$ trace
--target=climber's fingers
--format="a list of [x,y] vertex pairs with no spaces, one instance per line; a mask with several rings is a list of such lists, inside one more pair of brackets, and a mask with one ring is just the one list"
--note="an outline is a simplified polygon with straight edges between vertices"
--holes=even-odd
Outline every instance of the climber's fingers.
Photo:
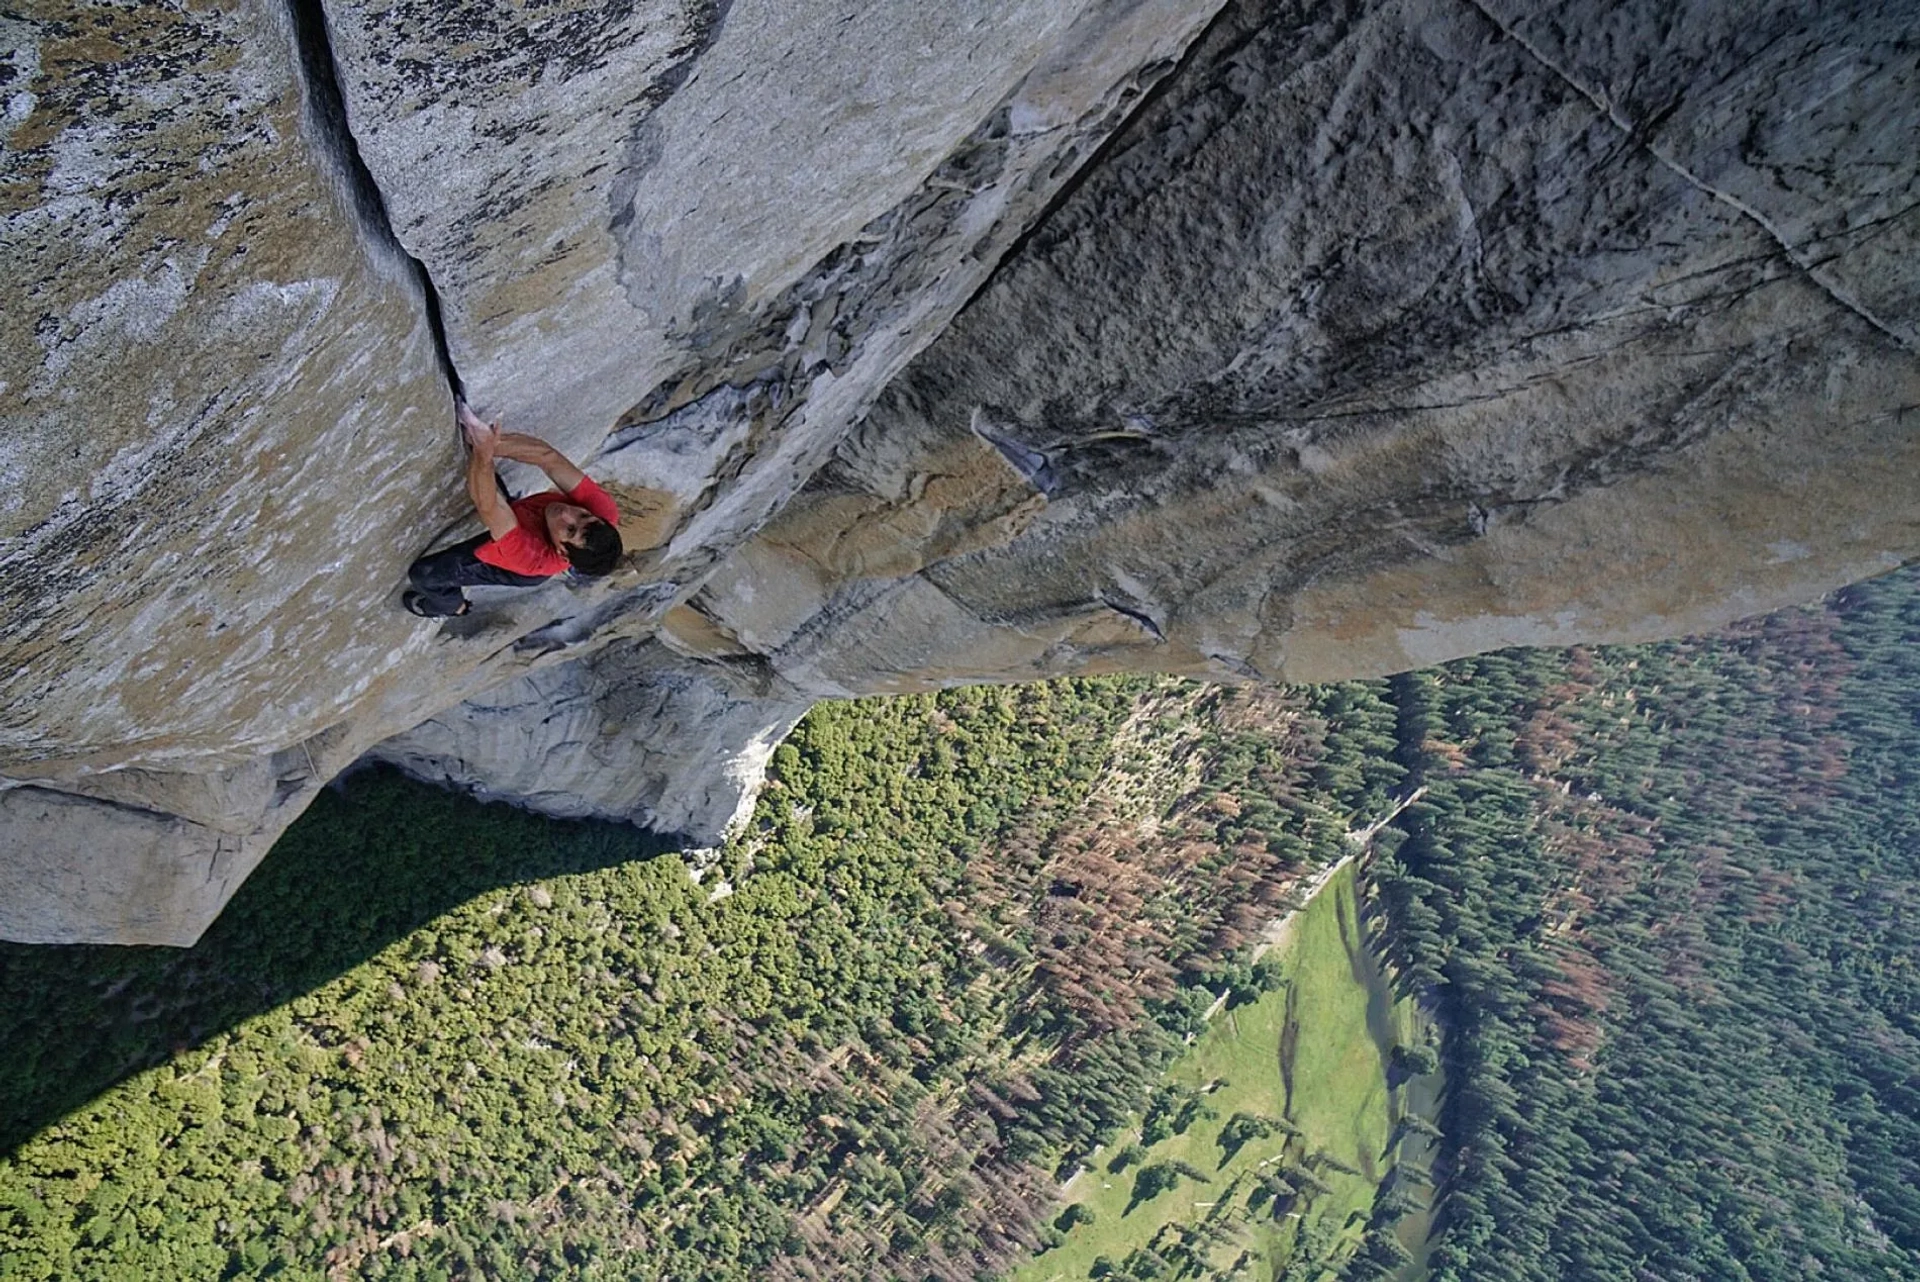
[[484,422],[474,412],[463,397],[456,400],[456,420],[463,430],[484,426]]
[[488,424],[477,420],[463,424],[467,442],[474,449],[491,451],[497,447],[499,440],[499,424]]

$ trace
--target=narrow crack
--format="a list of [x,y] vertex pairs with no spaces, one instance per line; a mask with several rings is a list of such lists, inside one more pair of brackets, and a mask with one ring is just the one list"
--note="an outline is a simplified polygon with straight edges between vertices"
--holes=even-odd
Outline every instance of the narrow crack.
[[1558,80],[1587,100],[1598,113],[1623,133],[1629,144],[1636,146],[1696,190],[1738,212],[1758,227],[1776,244],[1785,258],[1830,299],[1888,337],[1902,350],[1915,352],[1914,342],[1818,270],[1820,263],[1811,260],[1761,211],[1731,193],[1713,185],[1655,146],[1648,130],[1638,125],[1602,92],[1585,85],[1537,45],[1488,9],[1483,0],[1462,0]]
[[1150,634],[1159,642],[1164,643],[1167,639],[1160,625],[1143,609],[1116,601],[1112,597],[1103,595],[1097,599],[1109,609],[1130,619]]
[[451,355],[440,297],[424,262],[407,251],[394,230],[383,192],[361,153],[351,127],[322,0],[287,0],[287,9],[303,87],[307,118],[316,148],[334,168],[338,184],[363,235],[401,270],[418,290],[441,371],[455,400],[465,400],[464,386]]

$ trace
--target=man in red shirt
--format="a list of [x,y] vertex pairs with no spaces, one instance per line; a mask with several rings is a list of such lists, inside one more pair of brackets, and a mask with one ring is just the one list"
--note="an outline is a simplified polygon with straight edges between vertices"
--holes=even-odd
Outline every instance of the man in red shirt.
[[[408,570],[412,588],[402,596],[406,610],[428,618],[465,615],[471,606],[462,589],[473,585],[516,586],[536,584],[568,568],[591,577],[611,572],[622,552],[616,506],[606,492],[548,443],[530,435],[500,432],[498,424],[485,424],[462,403],[457,408],[471,450],[466,475],[468,492],[488,532],[443,551],[417,559]],[[510,501],[495,471],[496,457],[540,466],[557,489]]]

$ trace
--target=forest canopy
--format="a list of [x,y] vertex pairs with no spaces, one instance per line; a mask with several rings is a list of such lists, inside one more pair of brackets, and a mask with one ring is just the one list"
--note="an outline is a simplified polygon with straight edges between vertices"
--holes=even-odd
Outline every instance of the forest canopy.
[[[1914,977],[1920,830],[1920,577],[1901,573],[1712,638],[1650,646],[1500,654],[1387,680],[1299,690],[1108,678],[821,706],[782,747],[747,832],[705,861],[615,825],[556,823],[368,772],[320,799],[195,950],[0,947],[0,1275],[16,1278],[196,1277],[973,1278],[1005,1270],[1061,1232],[1056,1180],[1149,1114],[1158,1084],[1213,1004],[1260,991],[1248,950],[1311,875],[1347,852],[1346,833],[1425,789],[1376,839],[1362,879],[1398,985],[1442,1018],[1441,1202],[1428,1264],[1438,1279],[1916,1277],[1920,1267],[1920,988]],[[1405,1266],[1378,1234],[1346,1274],[1386,1278]]]

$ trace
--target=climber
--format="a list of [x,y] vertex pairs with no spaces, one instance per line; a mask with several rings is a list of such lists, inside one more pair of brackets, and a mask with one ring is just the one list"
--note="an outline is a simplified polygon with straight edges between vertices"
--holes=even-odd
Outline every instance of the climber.
[[[624,549],[616,527],[619,514],[610,496],[551,445],[531,435],[501,432],[499,424],[484,423],[461,401],[456,410],[470,450],[466,473],[467,490],[487,532],[445,550],[416,559],[408,573],[412,587],[401,600],[409,612],[429,618],[465,615],[471,606],[461,589],[472,586],[520,586],[536,584],[564,570],[595,577],[610,573]],[[495,471],[496,457],[537,465],[557,488],[513,501]]]

